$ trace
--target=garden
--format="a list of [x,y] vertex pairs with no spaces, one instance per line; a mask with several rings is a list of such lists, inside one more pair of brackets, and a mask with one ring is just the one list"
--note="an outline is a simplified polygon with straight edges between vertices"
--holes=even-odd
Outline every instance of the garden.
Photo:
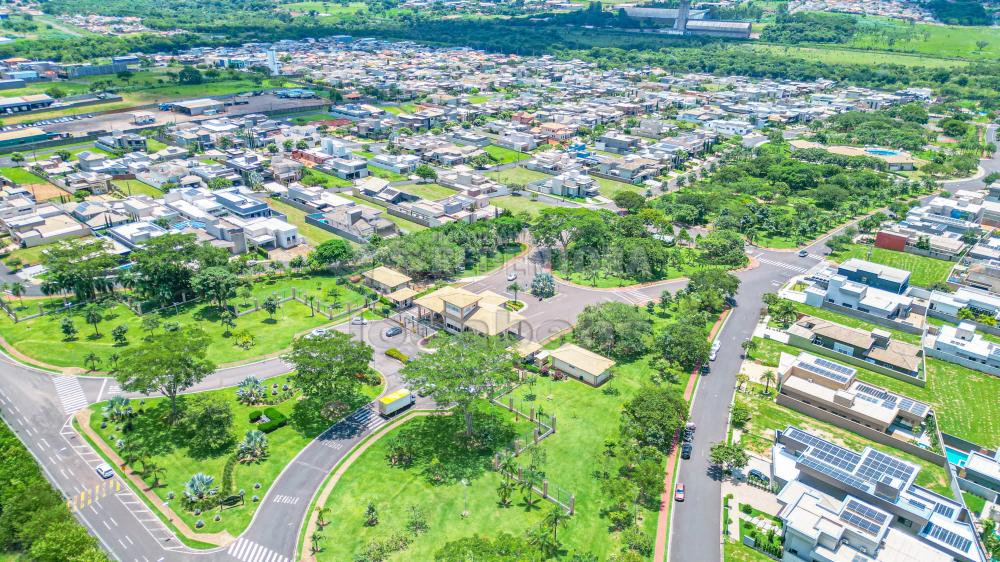
[[127,462],[126,470],[141,477],[151,491],[170,506],[189,527],[205,533],[227,531],[235,537],[248,526],[261,500],[280,473],[296,454],[332,423],[378,395],[382,385],[363,385],[352,399],[341,404],[336,414],[325,417],[317,415],[314,402],[304,399],[288,375],[262,381],[249,376],[237,387],[186,395],[178,397],[180,416],[171,422],[170,400],[166,398],[128,399],[117,396],[108,401],[91,406],[90,427],[103,442]]

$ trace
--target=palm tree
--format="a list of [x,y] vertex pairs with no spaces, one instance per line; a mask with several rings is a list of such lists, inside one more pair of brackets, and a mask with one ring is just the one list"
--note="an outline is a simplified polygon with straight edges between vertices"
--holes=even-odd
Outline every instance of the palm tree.
[[750,338],[741,342],[741,346],[744,350],[747,357],[750,357],[754,351],[756,351],[759,347],[758,342],[752,338]]
[[97,366],[100,364],[101,360],[94,352],[90,352],[85,356],[84,361],[85,364],[91,371],[96,370]]
[[530,531],[528,539],[529,543],[539,548],[542,553],[547,556],[551,554],[557,547],[557,545],[553,540],[546,527],[539,525]]
[[147,474],[153,478],[153,482],[150,488],[155,488],[159,487],[160,479],[165,472],[163,468],[158,465],[154,463],[150,463],[144,466],[147,472]]
[[770,384],[774,384],[776,381],[776,373],[772,370],[767,370],[760,377],[761,381],[765,383],[765,394],[769,394],[769,388]]
[[516,472],[517,468],[517,464],[516,457],[510,453],[504,453],[499,460],[498,468],[501,473],[507,480],[511,479]]
[[497,490],[500,506],[507,507],[511,504],[510,498],[515,488],[513,482],[509,479],[505,478],[498,486]]
[[544,519],[544,525],[552,530],[552,535],[553,543],[558,544],[557,533],[559,525],[560,525],[571,517],[559,506],[553,506]]
[[522,479],[519,483],[519,488],[524,495],[523,499],[528,509],[531,509],[537,501],[534,497],[534,486],[535,474],[529,469],[524,469]]
[[117,370],[117,364],[121,357],[118,353],[111,353],[108,357],[109,362],[113,370]]
[[317,509],[317,524],[320,529],[324,528],[328,523],[325,518],[325,514],[329,512],[329,507],[322,506]]
[[323,548],[319,544],[323,537],[318,532],[311,535],[311,545],[310,549],[313,554],[321,552]]
[[103,318],[102,310],[97,305],[89,305],[85,312],[85,321],[93,325],[95,329],[95,335],[100,336],[98,325]]
[[21,282],[12,282],[8,287],[12,295],[20,301],[22,296],[25,294],[25,285]]
[[742,390],[745,385],[749,382],[750,378],[747,374],[743,373],[738,373],[735,377],[737,385],[737,391]]
[[508,285],[507,290],[512,292],[514,296],[514,300],[517,301],[518,292],[524,288],[520,284],[515,281]]

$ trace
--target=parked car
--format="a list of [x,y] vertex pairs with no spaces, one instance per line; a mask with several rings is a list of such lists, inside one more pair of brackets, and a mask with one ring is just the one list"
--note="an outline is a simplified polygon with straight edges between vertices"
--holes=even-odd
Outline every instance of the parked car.
[[679,483],[676,485],[674,497],[675,501],[682,502],[685,500],[685,487],[683,483]]
[[701,375],[708,375],[711,371],[710,367],[707,363],[702,365],[701,366],[699,370],[699,371]]
[[711,348],[711,352],[712,351],[716,352],[720,350],[721,346],[722,345],[720,340],[717,339],[712,342]]
[[517,278],[517,273],[514,271],[509,271],[506,277],[507,281],[515,281]]
[[690,458],[693,447],[690,443],[684,443],[681,448],[681,457],[686,460]]
[[368,321],[362,317],[360,316],[356,316],[352,318],[351,323],[353,325],[367,325]]
[[807,250],[803,249],[798,252],[798,256],[801,257],[807,257],[808,255],[808,254]]
[[710,350],[709,359],[711,361],[715,361],[717,357],[717,352],[716,350],[712,350],[711,352]]
[[751,469],[748,473],[748,477],[755,478],[769,484],[770,478],[758,469]]
[[384,335],[386,337],[393,337],[398,335],[402,333],[403,329],[399,326],[391,326],[385,330]]
[[693,441],[694,433],[693,431],[685,429],[683,432],[682,437],[683,442],[688,443],[692,442]]
[[112,467],[106,463],[101,463],[95,469],[97,473],[100,477],[104,479],[108,479],[114,476],[114,472]]

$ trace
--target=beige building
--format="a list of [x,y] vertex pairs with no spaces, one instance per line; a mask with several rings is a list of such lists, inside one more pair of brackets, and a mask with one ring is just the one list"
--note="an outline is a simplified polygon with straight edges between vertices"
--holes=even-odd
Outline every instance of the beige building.
[[568,343],[549,353],[552,367],[570,376],[593,386],[598,386],[607,380],[611,374],[611,368],[615,365],[614,361],[576,345]]
[[863,382],[856,379],[856,369],[806,352],[801,352],[796,356],[782,352],[779,364],[780,393],[848,420],[885,433],[892,433],[894,425],[909,431],[922,425],[930,410],[928,405]]
[[366,285],[378,292],[385,295],[409,286],[412,279],[408,276],[393,269],[384,266],[380,266],[362,274]]
[[418,317],[439,324],[448,332],[456,333],[468,330],[491,336],[517,331],[524,317],[515,312],[505,309],[504,304],[510,299],[488,290],[477,294],[464,289],[452,287],[444,287],[413,301],[418,309]]

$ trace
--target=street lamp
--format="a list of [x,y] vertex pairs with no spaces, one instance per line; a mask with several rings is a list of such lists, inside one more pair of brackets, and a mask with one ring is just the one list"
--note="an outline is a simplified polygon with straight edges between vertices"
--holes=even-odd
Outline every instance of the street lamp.
[[462,478],[461,482],[464,488],[464,505],[465,507],[461,515],[463,518],[467,518],[470,514],[468,506],[468,489],[471,482],[466,478]]

